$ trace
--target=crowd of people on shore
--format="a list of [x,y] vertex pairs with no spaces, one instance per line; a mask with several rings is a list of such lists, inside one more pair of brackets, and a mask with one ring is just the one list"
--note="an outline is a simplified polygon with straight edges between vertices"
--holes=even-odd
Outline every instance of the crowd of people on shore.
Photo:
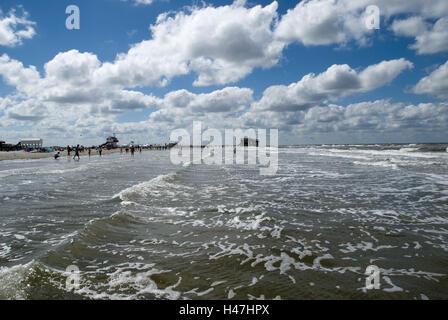
[[[79,144],[74,147],[68,146],[65,148],[60,148],[56,149],[56,151],[54,155],[54,159],[58,159],[62,157],[62,152],[67,150],[67,157],[70,158],[73,152],[73,160],[80,160],[80,154],[87,152],[90,159],[92,152],[96,152],[101,158],[103,152],[105,149],[101,146],[88,147],[80,146]],[[129,152],[133,158],[136,151],[142,154],[143,149],[150,150],[168,150],[170,146],[166,145],[159,145],[139,146],[130,145],[123,147],[119,147],[121,155],[124,151],[127,155]],[[117,148],[106,148],[106,150],[119,149]]]
[[[71,158],[71,153],[73,152],[74,153],[73,160],[80,160],[80,153],[88,152],[88,154],[89,158],[92,154],[92,150],[96,150],[100,157],[102,156],[103,149],[101,146],[97,147],[92,147],[84,148],[86,147],[78,145],[75,147],[67,146],[65,150],[68,152],[67,153],[67,157]],[[65,151],[63,150],[59,150],[55,152],[54,157],[56,160],[59,159],[62,155],[61,156],[61,151]]]

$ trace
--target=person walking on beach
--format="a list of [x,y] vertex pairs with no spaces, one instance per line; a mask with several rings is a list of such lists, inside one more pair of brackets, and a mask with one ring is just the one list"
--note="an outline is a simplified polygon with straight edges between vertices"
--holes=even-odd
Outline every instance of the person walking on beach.
[[132,144],[130,148],[131,152],[131,156],[134,157],[135,149],[135,148]]
[[79,150],[80,148],[79,143],[75,148],[75,154],[73,158],[75,160],[76,157],[78,157],[78,162],[80,159]]
[[98,148],[98,152],[100,156],[101,158],[102,156],[102,151],[103,151],[102,147],[100,147]]

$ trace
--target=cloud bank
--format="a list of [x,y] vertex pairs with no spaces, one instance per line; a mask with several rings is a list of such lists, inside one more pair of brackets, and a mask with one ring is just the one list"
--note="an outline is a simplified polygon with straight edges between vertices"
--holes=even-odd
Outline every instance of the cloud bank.
[[[282,128],[294,136],[315,133],[366,131],[386,132],[413,127],[420,130],[435,128],[442,130],[447,127],[446,116],[439,114],[447,111],[447,102],[413,104],[407,103],[393,103],[388,100],[367,101],[343,106],[337,104],[343,97],[372,91],[387,85],[414,66],[412,62],[404,58],[380,61],[364,68],[354,68],[347,64],[333,64],[320,74],[309,73],[288,85],[270,85],[257,100],[252,89],[235,85],[256,69],[268,69],[279,65],[286,47],[295,44],[310,46],[346,45],[353,43],[366,47],[375,31],[365,28],[366,6],[373,4],[379,7],[383,16],[382,23],[387,23],[395,35],[415,38],[415,42],[410,48],[420,54],[435,54],[448,51],[446,24],[448,13],[448,1],[432,0],[424,4],[418,0],[383,1],[303,0],[281,17],[278,13],[278,3],[248,7],[244,0],[229,5],[192,7],[177,12],[161,14],[150,28],[151,38],[132,45],[129,51],[117,55],[114,61],[101,61],[95,53],[75,50],[61,52],[43,66],[43,73],[34,66],[27,66],[6,54],[0,55],[0,75],[5,83],[15,88],[14,92],[0,99],[1,126],[7,129],[11,137],[23,134],[23,125],[34,123],[26,135],[59,132],[61,139],[76,135],[94,137],[108,135],[112,133],[144,136],[146,140],[167,137],[171,129],[190,126],[193,120],[201,120],[215,128],[256,126]],[[34,25],[25,12],[19,19],[14,10],[7,15],[0,15],[0,45],[15,46],[35,35]],[[447,99],[448,61],[415,85],[411,92]],[[172,79],[193,74],[195,87],[220,86],[216,90],[198,94],[185,90],[172,91],[160,98],[146,92],[143,88],[168,85]],[[152,109],[148,118],[134,123],[121,123],[116,120],[122,114]],[[153,1],[142,0],[146,5]]]

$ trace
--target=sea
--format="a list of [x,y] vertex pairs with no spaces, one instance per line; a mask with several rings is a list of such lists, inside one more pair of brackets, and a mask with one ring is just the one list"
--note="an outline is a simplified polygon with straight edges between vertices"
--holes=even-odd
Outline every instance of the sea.
[[448,299],[448,144],[383,144],[379,145],[313,145],[272,148],[278,157],[278,170],[275,175],[261,176],[258,165],[238,164],[172,164],[169,151],[146,151],[142,153],[84,157],[79,161],[68,159],[17,160],[0,162],[0,299],[103,299],[110,300],[145,299],[184,300],[235,299],[242,300],[265,299],[297,300],[334,299]]

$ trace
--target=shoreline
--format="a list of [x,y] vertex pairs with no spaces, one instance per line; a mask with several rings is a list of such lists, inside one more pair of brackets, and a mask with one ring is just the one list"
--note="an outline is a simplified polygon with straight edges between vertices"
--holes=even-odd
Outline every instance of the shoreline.
[[[54,152],[44,153],[31,153],[23,151],[11,151],[7,152],[2,150],[0,153],[0,161],[25,160],[30,160],[50,158],[54,157]],[[103,150],[102,156],[118,153],[120,153],[120,149],[114,149],[112,150]],[[80,153],[81,158],[88,157],[88,152],[86,151]],[[61,153],[61,158],[67,158],[68,156],[66,150]],[[93,150],[90,156],[97,156],[99,155],[97,151]],[[74,157],[74,153],[72,150],[70,157]]]

